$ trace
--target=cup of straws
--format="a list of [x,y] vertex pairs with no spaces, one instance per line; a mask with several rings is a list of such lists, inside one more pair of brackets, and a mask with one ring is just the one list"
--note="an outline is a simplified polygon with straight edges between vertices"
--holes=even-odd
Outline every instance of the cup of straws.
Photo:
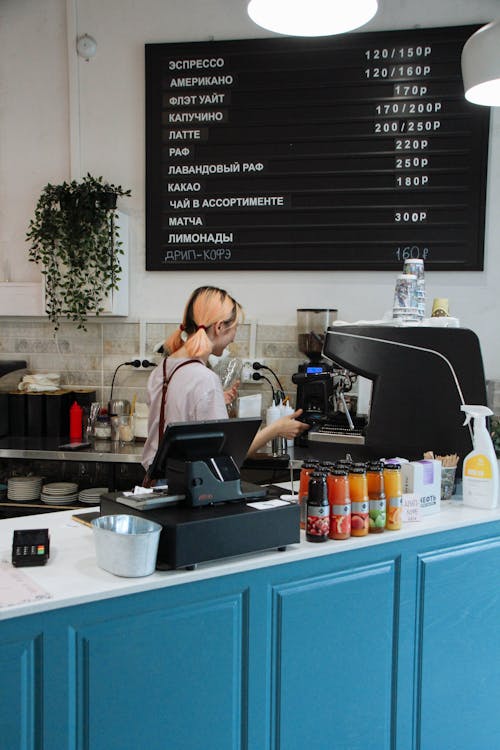
[[455,490],[456,470],[458,464],[459,458],[458,454],[444,455],[446,456],[434,455],[433,451],[424,452],[424,458],[436,460],[441,462],[441,501],[449,501],[453,495]]

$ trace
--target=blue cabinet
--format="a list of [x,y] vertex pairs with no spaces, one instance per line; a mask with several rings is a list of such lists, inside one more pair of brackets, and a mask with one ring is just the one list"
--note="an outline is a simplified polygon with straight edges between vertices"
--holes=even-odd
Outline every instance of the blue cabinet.
[[371,565],[356,566],[273,587],[274,657],[272,667],[274,706],[273,747],[282,750],[327,750],[364,750],[371,747],[381,750],[390,750],[392,737],[394,648],[397,625],[395,594],[397,587],[397,565],[394,559]]
[[42,748],[43,729],[41,712],[43,703],[42,682],[42,658],[43,650],[41,633],[35,634],[21,633],[17,637],[14,629],[9,636],[2,635],[0,642],[0,750],[25,750],[33,748]]
[[334,554],[3,621],[0,625],[0,750],[305,750],[493,750],[500,732],[498,697],[500,690],[500,524],[494,523],[403,540],[394,534],[381,544]]
[[461,545],[433,553],[419,556],[419,592],[417,655],[417,700],[419,707],[418,746],[425,750],[448,747],[457,750],[492,750],[500,744],[500,539]]

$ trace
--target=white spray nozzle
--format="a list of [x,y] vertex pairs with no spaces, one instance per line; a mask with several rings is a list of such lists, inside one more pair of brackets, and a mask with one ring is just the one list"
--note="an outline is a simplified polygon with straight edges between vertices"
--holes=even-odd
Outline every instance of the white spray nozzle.
[[482,405],[461,405],[461,410],[467,414],[466,418],[463,424],[463,426],[469,425],[471,418],[483,418],[493,415],[493,411],[487,407]]

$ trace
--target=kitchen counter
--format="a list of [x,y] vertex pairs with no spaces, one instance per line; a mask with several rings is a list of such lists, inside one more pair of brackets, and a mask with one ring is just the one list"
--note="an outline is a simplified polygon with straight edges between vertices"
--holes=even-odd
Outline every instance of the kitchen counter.
[[99,508],[83,508],[76,510],[4,520],[0,524],[1,535],[0,560],[10,560],[10,546],[13,529],[48,527],[51,538],[51,556],[46,566],[22,569],[35,583],[45,588],[50,598],[0,610],[0,620],[98,600],[229,575],[266,567],[369,548],[394,542],[399,543],[411,538],[492,522],[500,522],[500,508],[493,510],[481,510],[463,506],[461,502],[448,502],[440,513],[424,517],[420,521],[405,524],[400,531],[371,534],[366,537],[355,537],[342,541],[331,540],[320,544],[307,543],[301,530],[301,543],[290,545],[285,552],[271,550],[200,564],[196,570],[157,571],[151,576],[133,579],[117,577],[99,568],[96,563],[92,530],[72,519],[72,514],[94,511]]
[[[404,526],[400,531],[314,545],[303,540],[281,552],[272,550],[199,565],[195,571],[167,571],[136,579],[118,578],[97,567],[91,529],[72,522],[70,512],[0,521],[0,591],[5,597],[12,570],[27,587],[29,601],[0,609],[0,704],[2,708],[2,748],[74,748],[135,750],[139,748],[183,750],[319,750],[396,750],[450,748],[454,750],[490,750],[497,746],[500,724],[497,702],[500,689],[500,510],[477,510],[450,503],[438,514]],[[12,569],[9,563],[13,528],[50,528],[52,557],[44,568]]]
[[69,439],[63,438],[33,437],[19,437],[7,436],[0,439],[0,458],[38,459],[64,461],[81,461],[124,463],[140,463],[144,444],[137,442],[123,445],[104,440],[92,442],[90,447],[76,450],[61,450],[59,446],[69,442]]

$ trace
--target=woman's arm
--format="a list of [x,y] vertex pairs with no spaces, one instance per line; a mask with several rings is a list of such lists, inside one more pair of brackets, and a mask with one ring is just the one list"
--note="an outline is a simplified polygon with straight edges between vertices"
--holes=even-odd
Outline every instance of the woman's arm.
[[261,429],[256,435],[248,451],[249,458],[253,455],[268,442],[276,437],[283,437],[289,439],[294,438],[309,428],[309,425],[296,419],[302,414],[302,409],[299,409],[293,413],[282,417]]

